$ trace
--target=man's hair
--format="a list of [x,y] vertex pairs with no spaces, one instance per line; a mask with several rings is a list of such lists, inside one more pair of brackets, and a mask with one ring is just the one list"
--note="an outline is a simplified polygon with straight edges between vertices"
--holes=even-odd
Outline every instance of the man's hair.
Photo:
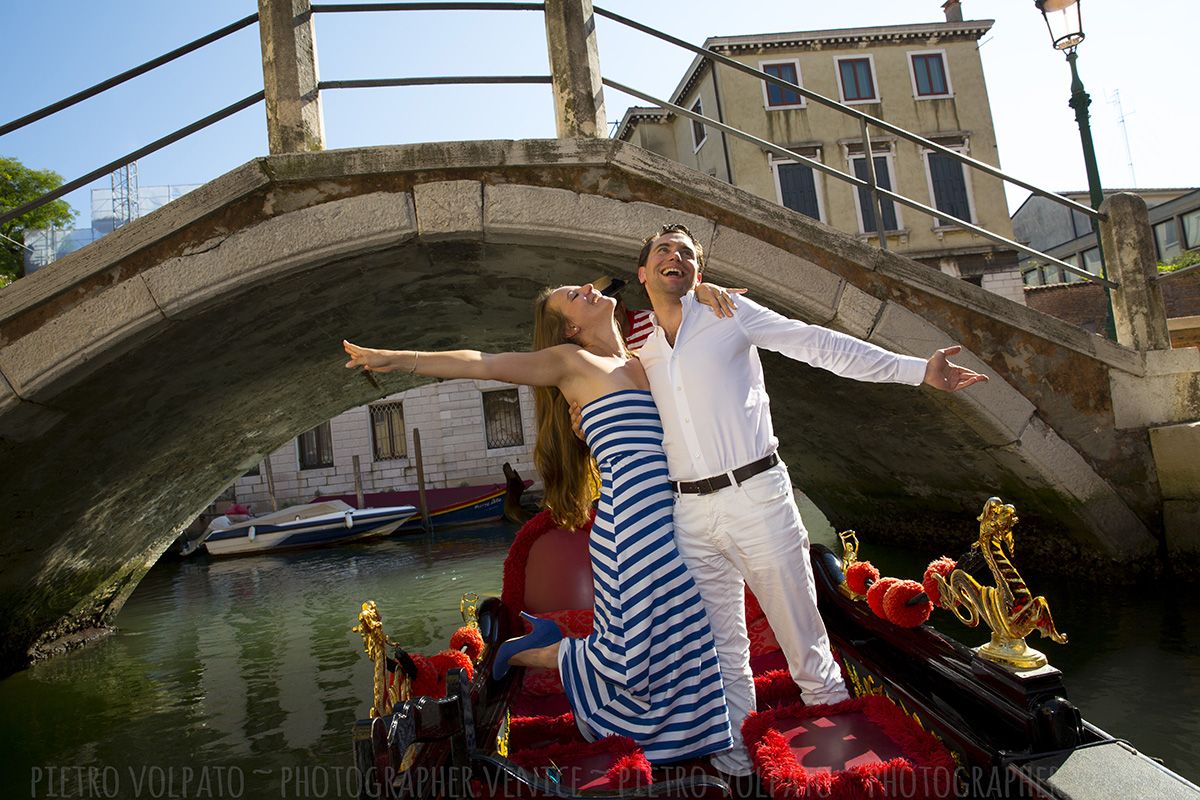
[[658,238],[670,233],[680,233],[687,236],[693,243],[698,267],[701,272],[704,267],[704,252],[702,247],[688,228],[683,223],[665,223],[657,231],[643,240],[643,247],[640,253],[637,265],[639,268],[645,266],[648,260],[652,243]]

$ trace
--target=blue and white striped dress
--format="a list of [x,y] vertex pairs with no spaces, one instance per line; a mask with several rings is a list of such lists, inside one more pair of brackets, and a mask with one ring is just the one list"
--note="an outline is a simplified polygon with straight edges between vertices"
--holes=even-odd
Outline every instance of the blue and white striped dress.
[[625,390],[597,399],[583,408],[582,429],[601,470],[602,491],[589,542],[595,592],[594,632],[585,639],[564,639],[559,651],[561,677],[576,720],[597,736],[617,734],[635,739],[651,762],[665,762],[717,752],[732,747],[730,725],[713,636],[699,594],[676,548],[672,525],[673,501],[662,443],[662,425],[650,391]]

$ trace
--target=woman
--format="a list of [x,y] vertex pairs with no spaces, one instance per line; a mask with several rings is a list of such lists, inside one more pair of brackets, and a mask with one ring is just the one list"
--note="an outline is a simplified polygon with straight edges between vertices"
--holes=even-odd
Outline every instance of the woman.
[[[675,548],[671,524],[673,497],[668,483],[661,424],[641,365],[627,350],[613,315],[616,302],[588,285],[544,290],[535,304],[534,352],[489,354],[472,351],[426,352],[374,350],[343,342],[352,359],[345,365],[383,372],[401,370],[434,377],[488,379],[535,386],[538,427],[535,461],[545,485],[545,503],[562,527],[585,525],[598,488],[600,497],[590,539],[595,593],[594,632],[585,639],[563,639],[555,623],[529,617],[534,632],[501,645],[495,663],[499,676],[512,664],[558,668],[576,721],[585,736],[625,735],[637,741],[651,762],[666,762],[718,752],[731,746],[730,726],[712,634],[696,588]],[[583,430],[596,462],[573,433],[568,409],[571,402],[582,406]],[[720,296],[709,290],[707,303],[721,309]]]

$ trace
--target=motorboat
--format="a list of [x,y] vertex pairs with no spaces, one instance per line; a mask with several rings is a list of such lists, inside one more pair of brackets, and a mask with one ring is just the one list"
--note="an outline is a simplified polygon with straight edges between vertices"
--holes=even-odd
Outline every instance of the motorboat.
[[340,500],[330,500],[291,507],[223,527],[211,527],[200,537],[185,543],[182,554],[187,555],[204,547],[211,556],[234,556],[341,544],[390,535],[419,512],[411,505],[357,509]]

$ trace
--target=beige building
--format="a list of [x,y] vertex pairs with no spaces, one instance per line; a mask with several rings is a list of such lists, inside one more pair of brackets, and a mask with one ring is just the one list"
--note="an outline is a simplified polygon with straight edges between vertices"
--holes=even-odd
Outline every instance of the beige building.
[[[710,38],[704,47],[998,168],[1000,164],[978,45],[992,21],[961,21],[956,0],[945,7],[952,22]],[[864,239],[878,241],[869,193],[798,162],[777,157],[754,144],[658,108],[629,108],[615,135]],[[859,120],[725,65],[697,57],[671,96],[671,102],[851,175],[866,178],[864,143]],[[1001,181],[912,142],[874,128],[869,131],[878,184],[915,201],[953,214],[1011,240],[1012,229]],[[889,248],[1019,302],[1024,302],[1017,253],[947,221],[883,200],[882,214]]]
[[[541,492],[541,484],[531,457],[536,434],[532,389],[491,381],[457,380],[432,383],[350,410],[304,434],[268,456],[270,479],[278,507],[312,502],[315,496],[356,493],[355,458],[363,493],[412,490],[418,488],[414,430],[420,430],[422,462],[426,489],[505,483],[503,466],[507,461],[523,478],[535,480],[531,492]],[[249,505],[256,515],[271,511],[267,464],[262,462],[256,469],[236,480],[231,499]]]

